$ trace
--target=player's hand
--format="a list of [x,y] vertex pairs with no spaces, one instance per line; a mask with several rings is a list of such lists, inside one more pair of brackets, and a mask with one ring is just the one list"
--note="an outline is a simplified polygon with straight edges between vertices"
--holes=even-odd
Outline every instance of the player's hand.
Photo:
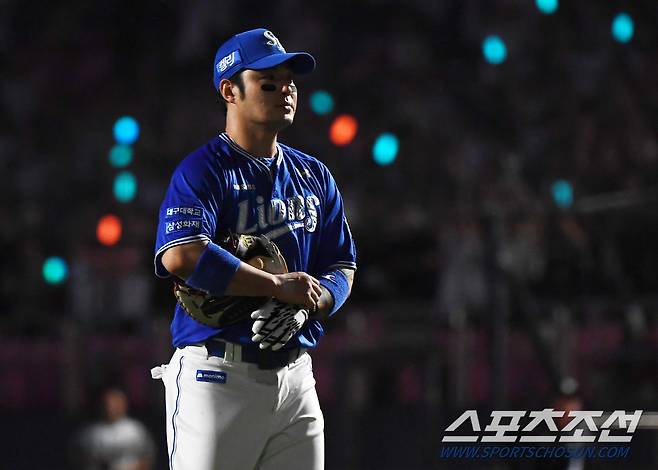
[[252,329],[253,335],[251,339],[259,344],[259,349],[265,349],[269,347],[274,351],[276,351],[284,346],[302,327],[307,320],[309,314],[307,310],[297,305],[286,304],[275,299],[268,302],[262,307],[251,314],[251,318],[255,320]]
[[276,288],[272,296],[284,303],[299,305],[308,309],[315,311],[322,292],[319,281],[315,278],[304,272],[294,272],[274,276],[276,280]]

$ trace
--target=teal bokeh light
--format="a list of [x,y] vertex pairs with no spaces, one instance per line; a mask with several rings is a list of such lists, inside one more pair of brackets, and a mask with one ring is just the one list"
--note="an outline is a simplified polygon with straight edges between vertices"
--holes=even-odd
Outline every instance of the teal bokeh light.
[[120,202],[124,203],[132,201],[135,197],[137,192],[137,180],[134,174],[129,171],[123,171],[118,174],[115,179],[114,182],[113,190],[115,198]]
[[129,145],[134,143],[138,139],[140,130],[139,125],[133,117],[127,116],[123,116],[116,121],[114,125],[113,131],[115,139],[119,144]]
[[617,14],[613,20],[611,29],[613,37],[619,42],[624,43],[629,42],[632,38],[634,34],[634,23],[632,18],[628,14],[624,13]]
[[559,5],[558,0],[536,0],[536,6],[542,13],[547,14],[552,14],[557,10]]
[[568,181],[560,179],[560,180],[555,181],[551,187],[552,196],[557,206],[564,209],[571,207],[573,203],[573,187]]
[[110,150],[109,157],[110,162],[112,166],[118,168],[122,168],[128,166],[132,162],[133,156],[133,151],[130,146],[126,145],[117,144]]
[[490,35],[485,38],[482,45],[482,50],[486,61],[491,64],[500,64],[505,61],[507,54],[507,49],[503,40],[498,35]]
[[313,93],[310,98],[310,104],[312,111],[319,115],[324,115],[329,113],[333,110],[334,106],[334,102],[333,98],[329,92],[322,90],[318,90]]
[[60,284],[66,280],[68,276],[68,266],[64,259],[58,256],[54,256],[46,259],[43,265],[42,272],[43,277],[46,283],[53,285]]
[[385,166],[393,163],[397,156],[399,149],[399,140],[393,133],[384,133],[377,137],[374,144],[372,152],[374,161],[379,165]]

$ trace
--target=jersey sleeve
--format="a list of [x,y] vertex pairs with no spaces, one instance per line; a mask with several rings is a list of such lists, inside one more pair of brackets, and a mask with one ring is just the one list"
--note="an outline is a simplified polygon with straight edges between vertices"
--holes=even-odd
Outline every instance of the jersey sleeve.
[[212,240],[216,231],[218,211],[218,197],[221,198],[220,186],[212,178],[213,172],[209,171],[202,159],[189,157],[178,166],[174,173],[159,211],[159,220],[156,237],[154,265],[157,277],[169,277],[170,273],[166,270],[161,261],[162,254],[171,247],[197,241]]
[[322,232],[320,240],[319,254],[316,263],[315,270],[317,275],[335,269],[356,269],[356,248],[345,212],[342,198],[335,181],[329,171],[325,167],[325,194],[324,215],[322,223]]

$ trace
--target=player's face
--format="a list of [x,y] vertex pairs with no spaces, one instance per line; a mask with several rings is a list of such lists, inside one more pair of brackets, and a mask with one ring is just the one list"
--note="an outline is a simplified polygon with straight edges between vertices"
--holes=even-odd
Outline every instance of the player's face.
[[242,118],[254,123],[266,126],[277,132],[288,126],[293,122],[297,104],[297,91],[293,79],[293,73],[285,63],[273,68],[261,70],[247,70],[243,71],[244,94],[238,98],[236,103]]

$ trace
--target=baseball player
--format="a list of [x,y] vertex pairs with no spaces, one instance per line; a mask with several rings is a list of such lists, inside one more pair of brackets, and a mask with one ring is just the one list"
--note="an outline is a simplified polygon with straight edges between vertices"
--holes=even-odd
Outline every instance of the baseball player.
[[[337,186],[327,167],[315,158],[278,142],[278,133],[293,122],[298,102],[295,74],[310,73],[315,67],[315,59],[306,52],[287,53],[275,35],[266,29],[255,29],[235,35],[219,47],[213,66],[213,84],[227,108],[225,131],[186,157],[175,170],[160,210],[155,255],[156,275],[171,278],[211,298],[202,305],[218,305],[217,299],[235,298],[266,299],[264,304],[246,317],[225,325],[190,314],[200,303],[178,300],[171,328],[175,351],[169,363],[152,370],[154,378],[162,378],[165,386],[169,467],[176,470],[320,469],[324,467],[323,416],[318,402],[308,349],[315,348],[324,332],[323,321],[334,315],[351,293],[356,257],[355,248]],[[246,262],[220,242],[225,232],[258,238],[264,244],[275,244],[283,259],[286,270],[267,272],[267,261]]]

